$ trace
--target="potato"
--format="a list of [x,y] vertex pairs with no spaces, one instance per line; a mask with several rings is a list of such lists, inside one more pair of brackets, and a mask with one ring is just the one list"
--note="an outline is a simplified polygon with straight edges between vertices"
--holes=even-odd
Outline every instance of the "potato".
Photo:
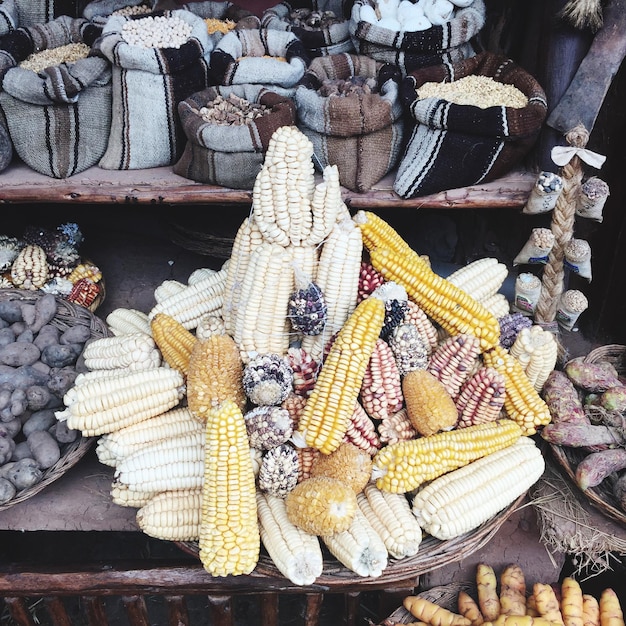
[[584,357],[577,357],[567,362],[564,368],[565,373],[576,386],[585,391],[594,393],[601,392],[621,384],[614,366],[608,362],[600,362],[592,363],[584,361]]
[[23,425],[22,429],[24,436],[28,438],[30,434],[38,430],[48,430],[58,421],[52,409],[45,409],[33,413]]
[[20,342],[15,342],[0,348],[0,363],[14,367],[26,365],[31,365],[39,359],[41,354],[39,348],[32,343]]
[[12,323],[23,320],[21,304],[20,302],[9,300],[4,301],[0,302],[0,317],[11,324]]
[[25,391],[22,389],[15,389],[12,394],[11,398],[10,411],[14,417],[18,417],[22,415],[27,409],[27,400]]
[[26,328],[28,329],[24,330],[21,334],[16,337],[16,342],[28,343],[32,343],[34,340],[35,335],[34,334],[31,329]]
[[2,436],[0,433],[0,465],[6,463],[10,460],[16,445],[14,440],[10,437],[6,436]]
[[67,391],[72,387],[77,376],[77,373],[75,369],[71,367],[64,367],[62,368],[56,368],[51,371],[51,374],[47,384],[48,389],[54,394],[59,397],[62,398]]
[[15,334],[10,327],[0,329],[0,348],[10,344],[14,343],[16,338]]
[[5,387],[5,388],[0,389],[0,411],[6,407],[10,405],[11,397],[13,390],[9,388]]
[[91,336],[91,330],[86,326],[82,325],[78,325],[70,328],[61,334],[59,341],[60,345],[73,344],[84,344]]
[[75,429],[69,429],[66,421],[57,421],[50,431],[52,435],[60,444],[71,443],[77,440],[81,434],[79,430]]
[[14,322],[14,323],[10,325],[10,327],[16,337],[25,331],[27,327],[25,323],[20,321],[21,322]]
[[72,344],[62,345],[59,344],[55,345],[50,345],[44,348],[41,353],[41,361],[51,367],[64,367],[75,363],[82,349],[82,345],[77,348],[77,344]]
[[613,493],[619,504],[620,508],[624,511],[626,511],[626,472],[622,472],[612,486]]
[[16,489],[14,485],[8,480],[4,478],[0,478],[0,504],[4,504],[8,502],[14,498],[16,494]]
[[38,483],[42,479],[43,474],[36,461],[32,458],[23,458],[18,461],[9,463],[0,469],[0,476],[6,478],[15,486],[18,491],[28,488]]
[[48,375],[41,372],[31,365],[20,366],[16,368],[6,365],[0,364],[0,386],[4,387],[8,387],[12,389],[25,389],[33,385],[42,384],[46,384],[48,379]]
[[35,304],[35,319],[32,325],[30,326],[34,333],[38,333],[42,327],[49,323],[56,315],[58,310],[58,306],[56,298],[53,294],[48,293],[37,300]]
[[22,428],[21,418],[17,417],[12,420],[0,423],[0,433],[4,428],[11,438],[14,438],[18,435]]
[[51,325],[45,325],[38,333],[33,342],[42,352],[47,345],[55,345],[59,343],[61,332],[59,328]]
[[33,457],[41,469],[47,469],[53,466],[60,459],[61,455],[60,447],[58,443],[48,431],[34,430],[27,438],[27,442]]
[[18,461],[22,459],[31,457],[31,452],[29,447],[26,441],[22,441],[17,443],[13,452],[12,456],[10,460],[13,462]]
[[32,326],[35,320],[36,314],[36,309],[34,304],[25,302],[21,304],[22,319],[28,326]]
[[51,398],[51,394],[48,388],[42,385],[33,385],[26,390],[27,407],[33,411],[40,411],[46,407]]

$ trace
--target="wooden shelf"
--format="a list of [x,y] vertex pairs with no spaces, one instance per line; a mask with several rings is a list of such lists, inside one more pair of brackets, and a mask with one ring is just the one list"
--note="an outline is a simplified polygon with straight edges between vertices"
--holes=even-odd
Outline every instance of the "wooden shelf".
[[[198,183],[177,175],[168,167],[135,170],[115,171],[93,167],[66,179],[57,179],[37,173],[20,161],[16,161],[0,174],[0,203],[47,203],[143,205],[188,204],[221,205],[250,204],[252,197],[251,190],[240,190]],[[493,182],[445,191],[413,199],[403,199],[393,191],[394,173],[387,175],[371,190],[361,193],[343,189],[343,198],[350,209],[407,208],[412,209],[427,208],[446,209],[523,207],[536,177],[533,173],[517,170]]]

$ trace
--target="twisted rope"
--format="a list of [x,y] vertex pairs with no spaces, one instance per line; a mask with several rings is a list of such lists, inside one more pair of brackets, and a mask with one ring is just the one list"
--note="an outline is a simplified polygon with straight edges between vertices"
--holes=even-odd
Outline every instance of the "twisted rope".
[[[563,190],[558,198],[552,215],[551,230],[555,238],[555,242],[548,256],[548,260],[543,272],[541,293],[535,310],[535,321],[540,324],[548,324],[554,321],[559,300],[564,288],[564,280],[565,274],[563,261],[566,246],[573,236],[576,206],[582,182],[583,174],[582,162],[578,156],[574,156],[569,163],[562,168]],[[566,141],[573,147],[584,148],[589,138],[589,132],[582,126],[578,126],[566,134]]]

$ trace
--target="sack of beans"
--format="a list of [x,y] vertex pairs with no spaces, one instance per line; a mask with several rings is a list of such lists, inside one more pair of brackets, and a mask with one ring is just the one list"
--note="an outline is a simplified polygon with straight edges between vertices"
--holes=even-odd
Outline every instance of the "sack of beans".
[[43,24],[62,16],[77,17],[75,0],[3,0],[0,4],[0,22],[2,22],[2,26],[0,26],[0,34],[3,34],[5,27],[9,33],[14,27],[28,27]]
[[96,165],[106,149],[111,120],[111,67],[107,60],[89,55],[94,41],[101,31],[85,19],[62,16],[43,25],[20,29],[3,37],[0,73],[3,77],[0,101],[15,152],[31,168],[50,177],[65,178]]
[[92,0],[84,6],[81,16],[103,27],[111,15],[124,15],[128,16],[133,15],[137,15],[145,16],[153,12],[158,0]]
[[487,51],[452,66],[444,65],[418,70],[403,78],[400,85],[400,99],[415,123],[398,167],[393,189],[402,197],[409,198],[490,181],[505,174],[522,161],[535,143],[547,113],[546,95],[539,83],[527,72],[508,58]]
[[327,56],[344,52],[355,52],[349,29],[349,8],[336,0],[286,0],[265,10],[261,22],[262,27],[293,32],[303,44],[310,58],[321,56]]
[[350,30],[356,51],[381,61],[398,65],[404,74],[423,67],[461,61],[474,55],[477,51],[472,41],[485,24],[486,10],[483,0],[423,0],[417,3],[406,0],[355,0],[351,11]]
[[398,95],[398,83],[381,72],[382,64],[368,57],[344,53],[313,59],[295,94],[298,117],[298,127],[313,142],[316,165],[322,170],[329,165],[337,165],[340,183],[349,189],[360,192],[368,190],[395,167],[402,150],[404,133],[403,110]]
[[112,170],[140,169],[172,165],[179,159],[185,144],[185,137],[177,111],[178,104],[184,99],[208,86],[208,66],[212,45],[203,19],[189,11],[177,9],[144,16],[111,15],[102,30],[102,36],[94,43],[94,50],[112,63],[112,123],[106,151],[99,163],[100,168]]
[[210,57],[210,76],[212,85],[234,85],[253,84],[269,88],[278,87],[294,91],[297,84],[302,78],[310,60],[301,41],[292,32],[263,29],[254,29],[234,30],[224,35],[215,47]]
[[215,86],[194,94],[179,104],[178,110],[188,141],[182,156],[173,168],[174,173],[199,182],[240,189],[252,189],[257,175],[261,170],[269,142],[274,132],[282,126],[294,126],[296,118],[295,106],[291,98],[255,85]]

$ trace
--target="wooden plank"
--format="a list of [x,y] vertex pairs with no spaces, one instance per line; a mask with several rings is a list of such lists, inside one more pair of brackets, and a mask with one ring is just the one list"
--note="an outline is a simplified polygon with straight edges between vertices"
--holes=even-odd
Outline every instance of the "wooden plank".
[[85,611],[88,621],[89,626],[108,626],[108,621],[104,603],[101,597],[83,597],[81,600],[85,607]]
[[167,607],[168,623],[171,626],[189,626],[190,623],[186,600],[184,596],[180,595],[166,595],[165,599]]
[[123,596],[122,601],[125,608],[130,626],[150,626],[150,622],[146,604],[144,597],[141,595],[135,595],[131,596]]
[[44,599],[45,606],[52,621],[53,626],[72,626],[71,620],[67,612],[64,604],[61,598],[57,597],[49,597]]

